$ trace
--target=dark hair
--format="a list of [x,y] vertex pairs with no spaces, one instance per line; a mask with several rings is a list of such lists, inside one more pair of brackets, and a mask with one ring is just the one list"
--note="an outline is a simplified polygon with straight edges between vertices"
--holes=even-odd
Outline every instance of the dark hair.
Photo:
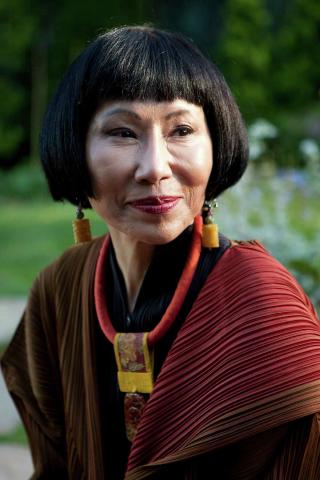
[[213,144],[214,160],[206,194],[207,199],[213,198],[238,181],[246,168],[248,156],[247,134],[238,107],[221,73],[190,41],[178,34],[144,26],[140,27],[134,26],[113,29],[98,37],[83,51],[66,72],[47,111],[44,119],[40,142],[41,158],[52,196],[56,200],[66,199],[75,204],[81,203],[83,207],[90,207],[88,196],[93,197],[90,174],[87,167],[85,145],[89,123],[97,108],[107,99],[170,101],[180,98],[203,107]]

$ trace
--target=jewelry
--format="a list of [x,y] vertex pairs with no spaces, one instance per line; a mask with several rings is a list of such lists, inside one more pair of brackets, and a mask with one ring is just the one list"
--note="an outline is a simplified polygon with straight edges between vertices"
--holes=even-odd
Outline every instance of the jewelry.
[[113,326],[108,313],[105,298],[105,293],[107,289],[105,271],[105,262],[111,237],[106,237],[102,245],[99,255],[96,268],[94,288],[95,303],[98,320],[101,328],[108,340],[114,344],[115,355],[118,369],[118,382],[120,390],[125,393],[125,417],[127,436],[130,441],[134,439],[146,401],[142,393],[151,393],[153,388],[153,345],[164,336],[173,324],[182,306],[187,294],[201,254],[201,242],[202,216],[197,216],[194,221],[194,226],[190,248],[185,266],[172,299],[163,316],[155,328],[150,332],[126,333],[117,333]]
[[127,439],[132,442],[135,436],[146,402],[146,398],[145,394],[151,393],[153,388],[153,352],[149,352],[147,344],[147,333],[124,333],[116,334],[114,341],[114,348],[118,370],[118,384],[121,392],[125,392],[124,405],[124,413]]
[[[202,234],[202,246],[205,248],[215,248],[219,247],[219,243],[218,226],[214,223],[213,212],[212,214],[211,204],[205,200],[202,210],[203,221]],[[218,208],[218,202],[214,199],[212,207],[214,208]]]
[[89,241],[92,239],[91,232],[90,222],[88,218],[84,218],[84,212],[83,214],[81,203],[79,203],[76,213],[76,219],[72,221],[75,244],[76,243],[77,244]]

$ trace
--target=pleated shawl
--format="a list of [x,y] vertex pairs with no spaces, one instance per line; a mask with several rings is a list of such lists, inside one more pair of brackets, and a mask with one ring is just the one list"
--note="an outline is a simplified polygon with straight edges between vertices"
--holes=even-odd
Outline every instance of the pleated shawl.
[[[163,478],[158,474],[164,466],[183,464],[204,454],[212,453],[241,441],[291,422],[317,414],[320,410],[320,328],[314,308],[292,276],[257,242],[241,242],[227,250],[210,274],[181,328],[163,365],[143,415],[129,458],[126,479]],[[96,262],[102,239],[74,247],[39,275],[33,288],[25,314],[1,362],[6,382],[28,431],[36,473],[33,478],[51,478],[40,474],[51,471],[61,471],[61,478],[100,480],[109,477],[104,465],[101,430],[101,407],[98,394],[95,337],[98,326],[94,304],[93,287]],[[310,458],[310,452],[319,447],[319,436],[316,432],[310,440],[312,444],[302,462],[309,463],[295,476],[284,477],[281,459],[270,466],[268,479],[318,479],[320,472],[319,458]],[[187,475],[180,478],[196,478]]]

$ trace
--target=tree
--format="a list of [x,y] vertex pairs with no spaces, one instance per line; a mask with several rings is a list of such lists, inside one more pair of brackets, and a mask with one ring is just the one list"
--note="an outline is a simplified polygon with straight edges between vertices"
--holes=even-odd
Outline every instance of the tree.
[[273,96],[273,102],[283,109],[304,109],[319,100],[319,89],[320,85],[319,68],[320,56],[319,52],[320,32],[320,0],[291,0],[284,3],[284,13],[275,30],[272,41],[272,77],[271,88]]
[[270,16],[265,5],[262,0],[226,0],[224,4],[223,15],[224,27],[220,38],[219,59],[219,64],[239,103],[244,116],[248,119],[254,118],[267,108],[269,99],[269,94],[266,84],[270,60],[270,45],[269,36]]
[[88,42],[105,29],[123,24],[143,23],[151,18],[152,3],[147,0],[117,0],[106,2],[91,0],[90,4],[73,0],[2,0],[0,6],[0,70],[1,74],[0,83],[1,98],[0,107],[0,167],[9,168],[26,156],[34,158],[38,155],[38,137],[44,111],[49,98],[66,68]]
[[2,166],[7,167],[19,157],[27,152],[28,135],[27,126],[29,121],[28,114],[28,102],[26,94],[28,86],[28,64],[27,60],[28,50],[35,28],[35,23],[33,18],[27,10],[23,0],[3,0],[0,4],[0,70],[1,74],[0,81],[0,157]]

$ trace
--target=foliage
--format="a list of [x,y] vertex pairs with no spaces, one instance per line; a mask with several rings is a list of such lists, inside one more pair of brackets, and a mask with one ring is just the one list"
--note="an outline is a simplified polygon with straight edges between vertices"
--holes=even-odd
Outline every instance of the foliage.
[[[45,106],[64,70],[87,43],[99,32],[118,25],[153,22],[162,27],[181,31],[195,39],[198,44],[216,60],[232,86],[246,119],[250,121],[262,114],[282,127],[286,123],[279,121],[283,111],[306,112],[317,102],[319,89],[318,58],[320,7],[318,0],[296,0],[281,2],[274,0],[253,0],[193,1],[183,0],[177,3],[142,0],[123,0],[104,2],[93,0],[89,4],[72,0],[60,1],[44,0],[2,0],[0,7],[0,73],[0,166],[7,167],[21,161],[26,157],[36,158],[39,128]],[[281,155],[288,156],[290,139]],[[296,122],[301,130],[304,126],[299,117]],[[320,125],[315,134],[320,138]],[[316,121],[320,124],[318,111]]]
[[[299,168],[306,167],[310,161],[314,159],[316,161],[320,160],[320,150],[319,141],[316,141],[314,137],[308,135],[307,131],[305,132],[303,128],[292,128],[292,124],[288,120],[277,127],[266,119],[260,118],[251,123],[248,128],[248,133],[250,144],[250,157],[260,163],[267,162],[272,164],[281,168]],[[303,117],[300,117],[300,123],[304,122]]]
[[225,0],[224,5],[224,18],[222,34],[219,43],[220,61],[222,68],[234,90],[246,119],[250,120],[262,114],[272,119],[278,118],[279,111],[295,110],[299,111],[304,110],[318,100],[319,82],[318,70],[320,30],[320,3],[316,0],[293,0],[289,2],[279,2],[260,0]]
[[0,157],[4,165],[6,159],[16,154],[28,137],[28,124],[21,122],[21,118],[24,112],[27,112],[28,94],[28,79],[26,82],[27,58],[28,50],[34,30],[34,18],[29,12],[25,0],[3,0],[0,4],[0,70],[1,74],[0,81],[0,139]]
[[63,72],[88,42],[100,32],[108,28],[123,24],[144,23],[150,13],[151,4],[146,0],[133,0],[129,2],[122,0],[115,2],[103,2],[92,0],[89,4],[72,0],[53,2],[49,0],[42,1],[36,0],[2,0],[0,7],[0,70],[2,74],[0,81],[1,100],[0,105],[0,166],[7,167],[13,165],[25,155],[35,159],[38,147],[38,137],[45,106]]
[[269,70],[270,58],[270,44],[268,32],[270,17],[264,2],[255,0],[225,0],[224,5],[224,28],[220,40],[219,58],[222,70],[231,86],[246,118],[256,118],[269,102],[269,91],[266,84],[266,74]]
[[30,165],[27,163],[23,163],[14,169],[9,171],[0,171],[0,201],[14,199],[29,200],[31,197],[34,201],[38,199],[48,198],[48,191],[44,177],[42,172],[37,164]]
[[320,83],[318,66],[319,62],[320,18],[320,2],[316,0],[296,0],[289,2],[285,2],[281,22],[274,26],[272,41],[272,74],[270,78],[270,88],[272,92],[274,105],[281,105],[281,109],[299,109],[317,100]]

